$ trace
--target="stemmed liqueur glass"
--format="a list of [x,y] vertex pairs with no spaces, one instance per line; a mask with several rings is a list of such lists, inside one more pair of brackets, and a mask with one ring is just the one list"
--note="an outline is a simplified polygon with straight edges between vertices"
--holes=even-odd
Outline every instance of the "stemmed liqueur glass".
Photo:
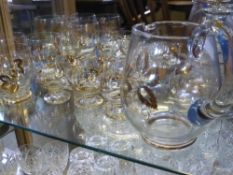
[[86,14],[84,15],[79,15],[75,18],[72,18],[70,22],[71,31],[69,33],[63,34],[63,41],[60,42],[60,46],[63,59],[66,60],[62,67],[65,69],[65,74],[71,88],[75,93],[75,104],[79,106],[85,107],[98,106],[103,103],[103,99],[100,95],[102,84],[102,73],[103,75],[102,65],[98,61],[96,55],[96,44],[98,36],[96,28],[97,28],[98,24],[96,20],[95,15],[91,14]]
[[75,74],[71,75],[71,79],[72,84],[79,96],[79,97],[75,99],[75,104],[79,106],[86,107],[93,107],[101,105],[104,101],[102,96],[100,94],[102,87],[102,80],[103,72],[102,65],[94,58],[86,58],[88,59],[83,59],[78,61],[79,63],[78,72]]
[[50,104],[61,104],[68,101],[70,99],[71,95],[64,85],[64,73],[60,65],[61,60],[59,52],[57,37],[58,35],[55,33],[37,33],[31,35],[29,40],[33,57],[34,66],[37,72],[36,78],[39,85],[40,85],[43,97],[46,102]]
[[70,24],[70,32],[72,35],[72,36],[75,41],[74,46],[75,47],[77,51],[76,55],[77,59],[84,59],[88,57],[95,57],[95,49],[96,43],[98,39],[98,30],[97,32],[98,24],[96,18],[97,17],[93,14],[80,14],[75,18],[71,19]]
[[7,48],[5,44],[5,40],[1,40],[1,46],[0,46],[2,51],[0,57],[0,62],[1,68],[0,80],[1,84],[0,91],[2,95],[2,99],[4,103],[11,104],[19,103],[28,99],[32,96],[32,93],[30,87],[31,79],[33,74],[32,70],[32,66],[30,50],[29,49],[27,44],[15,42],[13,47],[11,47],[15,49],[10,53],[6,50]]
[[123,75],[123,71],[124,63],[126,59],[126,55],[128,50],[128,46],[130,37],[130,34],[124,31],[114,31],[116,32],[112,32],[111,39],[109,39],[106,43],[102,41],[103,42],[99,41],[101,45],[108,45],[110,49],[99,48],[99,60],[101,60],[104,68],[104,74],[103,87],[102,94],[105,98],[106,99],[105,112],[107,116],[113,119],[124,120],[125,120],[125,117],[123,112],[121,111],[123,110],[120,99],[120,85]]
[[120,28],[121,23],[121,19],[119,14],[111,13],[108,13],[104,14],[100,14],[96,15],[96,19],[97,19],[99,25],[99,29],[100,39],[103,40],[108,40],[112,35],[112,33],[118,31]]
[[68,23],[67,17],[60,15],[41,15],[43,16],[39,16],[35,17],[34,22],[34,32],[38,33],[42,33],[45,32],[45,33],[49,32],[53,32],[57,33],[66,32],[68,29],[67,21]]

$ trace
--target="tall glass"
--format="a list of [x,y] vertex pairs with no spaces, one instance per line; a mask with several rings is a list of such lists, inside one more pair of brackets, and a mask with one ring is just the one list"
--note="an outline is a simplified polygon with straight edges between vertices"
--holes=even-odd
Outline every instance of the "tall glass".
[[103,40],[108,40],[110,36],[111,38],[112,33],[119,30],[121,25],[121,19],[119,14],[113,13],[108,13],[104,14],[100,14],[96,15],[97,20],[99,25],[99,29],[100,39]]

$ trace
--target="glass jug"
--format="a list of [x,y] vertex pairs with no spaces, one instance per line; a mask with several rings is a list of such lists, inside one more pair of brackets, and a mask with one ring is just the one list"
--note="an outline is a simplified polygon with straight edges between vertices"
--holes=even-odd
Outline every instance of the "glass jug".
[[[188,20],[198,22],[202,24],[202,26],[211,26],[215,21],[220,26],[221,30],[216,33],[215,39],[217,43],[217,51],[219,54],[218,59],[221,71],[222,86],[221,91],[215,101],[212,103],[210,108],[208,107],[203,111],[210,110],[212,117],[216,117],[223,116],[228,118],[233,116],[231,111],[232,109],[232,103],[230,99],[232,95],[231,94],[232,83],[231,85],[232,77],[231,76],[232,68],[231,58],[232,52],[229,51],[232,50],[233,27],[232,23],[233,15],[233,0],[193,0],[193,7],[190,16]],[[217,112],[213,112],[216,110],[217,108]]]
[[[229,14],[233,13],[232,12],[233,5],[232,0],[193,0],[193,4],[189,17],[189,21],[200,23],[202,23],[209,19],[209,16],[214,16],[220,19],[221,18],[225,21],[224,16],[233,16]],[[228,23],[229,25],[229,21],[225,23]]]
[[[133,26],[131,39],[127,58],[124,70],[124,76],[121,89],[121,98],[126,115],[135,128],[140,132],[145,141],[157,147],[169,149],[176,149],[185,147],[193,143],[201,132],[212,122],[216,115],[221,113],[221,117],[226,111],[221,107],[230,102],[219,98],[232,90],[232,84],[227,91],[228,85],[221,80],[219,62],[215,37],[220,32],[229,37],[228,33],[219,22],[214,20],[205,25],[198,25],[197,23],[187,22],[166,21],[156,22],[146,25],[142,23]],[[228,79],[232,79],[232,60],[230,57],[226,63]],[[220,104],[219,108],[215,108],[216,104]]]
[[[215,20],[221,21],[227,29],[232,31],[233,27],[232,21],[233,17],[233,4],[232,0],[193,0],[193,6],[189,17],[189,21],[196,22],[202,24],[208,23],[214,19]],[[226,37],[220,33],[216,37],[217,42],[218,40],[218,52],[222,52],[221,53],[223,57],[219,58],[220,63],[224,62],[227,58],[228,53],[228,42]],[[224,72],[224,70],[221,71]]]

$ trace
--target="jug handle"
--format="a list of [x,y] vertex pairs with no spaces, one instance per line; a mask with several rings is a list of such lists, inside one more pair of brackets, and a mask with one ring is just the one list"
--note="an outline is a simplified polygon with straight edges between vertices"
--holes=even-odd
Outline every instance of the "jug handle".
[[[231,33],[229,32],[227,28],[225,28],[221,21],[216,20],[212,20],[214,21],[207,23],[209,24],[201,25],[195,29],[193,34],[192,39],[190,46],[190,53],[192,57],[197,58],[202,51],[203,51],[205,42],[207,37],[209,34],[213,34],[217,38],[218,34],[223,34],[226,36],[228,43],[228,52],[227,57],[224,62],[224,73],[222,83],[219,90],[213,100],[208,102],[204,101],[198,102],[198,108],[198,113],[204,117],[209,119],[226,117],[233,117],[233,61],[233,38],[231,37]],[[215,61],[219,63],[218,59]]]

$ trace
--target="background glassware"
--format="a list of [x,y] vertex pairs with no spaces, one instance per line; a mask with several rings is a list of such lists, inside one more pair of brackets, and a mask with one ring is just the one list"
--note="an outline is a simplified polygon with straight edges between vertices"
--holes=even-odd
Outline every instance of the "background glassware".
[[[97,14],[98,28],[98,34],[99,36],[97,46],[97,54],[99,61],[103,62],[112,60],[113,62],[115,56],[119,57],[120,56],[116,54],[119,54],[123,49],[122,41],[123,43],[123,38],[126,38],[126,33],[121,32],[120,29],[120,16],[117,14],[99,14],[98,16]],[[127,43],[125,46],[128,47]]]
[[75,103],[77,106],[88,107],[93,107],[101,105],[104,101],[103,96],[102,98],[100,94],[102,87],[102,80],[103,72],[102,65],[98,63],[97,59],[93,58],[87,58],[78,61],[77,71],[76,74],[70,75],[70,81],[73,87],[76,91],[77,92],[76,96]]
[[[118,141],[113,141],[110,146],[110,150],[117,153],[122,154],[132,154],[132,152],[134,148],[134,146],[136,147],[135,143],[133,143],[133,140],[116,140]],[[119,160],[119,173],[123,175],[127,175],[130,171],[131,174],[136,174],[135,165],[130,162],[123,160]]]
[[36,34],[31,34],[29,37],[29,42],[31,50],[33,56],[33,60],[35,68],[40,70],[41,68],[41,80],[45,79],[44,82],[46,78],[51,80],[62,76],[62,71],[61,73],[57,66],[57,61],[56,59],[58,55],[58,50],[56,47],[56,37],[55,33],[34,33]]
[[75,164],[81,164],[86,162],[87,163],[93,163],[94,161],[94,155],[93,151],[88,150],[83,148],[77,147],[78,148],[74,148],[70,153],[69,159],[69,163],[70,165]]
[[[18,103],[26,100],[30,98],[32,95],[30,88],[31,79],[33,75],[31,57],[30,51],[27,44],[20,43],[15,42],[13,46],[14,50],[10,53],[9,54],[6,50],[2,52],[1,53],[0,59],[1,73],[1,88],[2,98],[5,103],[12,104]],[[2,43],[1,49],[6,49],[6,48],[4,40],[2,40],[1,45]]]
[[36,174],[42,170],[42,165],[43,155],[40,148],[32,145],[25,145],[20,147],[20,154],[21,152],[19,159],[19,164],[22,169],[23,172],[29,174]]
[[28,39],[27,35],[22,32],[14,32],[13,35],[15,44],[16,43],[22,43],[26,45],[28,45]]
[[61,172],[60,169],[56,168],[58,167],[51,167],[53,166],[49,167],[48,169],[44,170],[43,171],[36,174],[37,175],[63,175],[65,174]]
[[[133,28],[128,56],[125,67],[123,83],[121,92],[123,104],[128,118],[135,128],[139,130],[141,134],[147,142],[156,146],[169,149],[176,148],[180,148],[192,144],[205,127],[203,123],[196,123],[187,114],[191,105],[199,99],[208,100],[213,99],[218,91],[220,85],[219,80],[219,68],[217,63],[213,61],[210,54],[209,56],[203,45],[200,49],[199,40],[195,40],[195,35],[193,39],[192,53],[189,52],[190,41],[192,34],[197,26],[197,24],[188,22],[157,22],[147,25],[140,24],[136,25]],[[200,52],[195,52],[199,48]],[[215,46],[209,45],[210,48]],[[195,56],[191,56],[194,52]]]
[[34,32],[40,32],[38,33],[45,32],[62,32],[66,32],[68,29],[67,21],[68,21],[66,16],[52,15],[46,15],[42,16],[38,16],[34,18]]
[[126,119],[124,115],[120,99],[120,83],[122,79],[123,75],[123,59],[117,58],[110,58],[109,60],[105,60],[103,64],[104,64],[104,76],[102,92],[103,98],[104,96],[107,102],[104,106],[104,107],[106,115],[107,116],[113,119],[118,120],[124,120]]
[[[107,130],[108,134],[118,135],[121,136],[129,134],[132,131],[131,128],[127,127],[127,122],[125,122],[126,118],[121,104],[120,95],[120,82],[122,81],[123,73],[123,66],[126,59],[126,54],[128,49],[128,45],[130,36],[128,32],[119,30],[111,31],[111,32],[106,40],[100,40],[97,47],[98,53],[98,57],[99,61],[103,64],[104,74],[103,82],[102,95],[105,99],[106,103],[103,105],[105,116],[113,119],[106,122],[108,122],[107,126],[110,126]],[[111,125],[116,126],[112,128]]]
[[96,42],[98,37],[96,28],[98,25],[94,14],[84,14],[70,19],[70,32],[62,35],[65,35],[63,42],[61,39],[60,44],[61,52],[66,63],[62,65],[65,70],[66,77],[69,83],[72,90],[76,91],[77,94],[74,102],[78,105],[83,106],[92,105],[90,106],[101,105],[103,102],[103,98],[99,94],[102,84],[102,67],[98,62],[96,58]]
[[65,169],[67,165],[69,156],[69,151],[68,144],[60,141],[52,141],[42,146],[41,150],[44,157],[43,162],[43,169],[47,170],[48,169],[52,166],[53,167],[55,167],[61,171],[59,172],[64,172]]
[[[81,127],[82,126],[84,137],[86,139],[93,136],[93,133],[95,133],[95,135],[99,135],[104,137],[106,133],[105,130],[106,129],[105,124],[103,121],[103,115],[101,111],[101,104],[93,104],[85,105],[81,104],[81,106],[79,101],[78,102],[76,101],[75,114],[76,122],[80,123]],[[76,100],[81,100],[83,96],[79,96],[80,97],[76,97]],[[90,100],[93,97],[95,98],[99,96],[97,95],[98,96],[90,96]],[[77,96],[79,95],[78,94],[74,94]],[[91,121],[96,121],[94,122],[89,122]],[[101,99],[103,99],[102,96]],[[88,117],[87,115],[88,113]]]
[[54,33],[37,33],[30,36],[30,43],[31,49],[33,56],[34,66],[37,72],[36,79],[37,82],[40,86],[43,92],[42,93],[44,99],[47,103],[52,104],[61,104],[68,101],[70,99],[71,95],[64,85],[65,82],[63,80],[64,74],[60,65],[61,59],[59,54],[59,50],[57,46],[57,35]]
[[[109,139],[107,137],[100,135],[93,135],[88,138],[87,139],[86,144],[93,147],[102,149],[107,150],[109,150]],[[104,132],[106,132],[105,130]]]
[[81,164],[79,163],[73,164],[69,166],[67,173],[67,175],[78,175],[82,174],[87,175],[91,175],[95,174],[95,172],[93,168],[93,164],[90,163],[90,162],[86,162]]
[[118,172],[119,168],[119,164],[118,160],[110,156],[105,155],[105,156],[98,157],[95,162],[94,167],[95,173],[98,175],[103,175],[116,174],[120,173]]
[[120,83],[122,78],[124,63],[126,59],[126,55],[128,50],[130,35],[127,31],[112,31],[112,33],[107,41],[101,41],[98,43],[99,47],[97,48],[99,61],[103,64],[104,72],[104,77],[103,94],[107,100],[118,99],[119,99],[120,91]]
[[111,38],[112,33],[119,30],[121,25],[121,19],[119,14],[113,13],[108,13],[104,14],[100,14],[96,15],[96,18],[98,22],[99,26],[99,30],[100,40],[108,40],[110,36]]
[[18,167],[18,161],[17,159],[18,153],[9,153],[5,152],[2,150],[1,149],[0,162],[1,162],[0,167],[0,173],[3,175],[15,175],[17,172],[19,168]]

